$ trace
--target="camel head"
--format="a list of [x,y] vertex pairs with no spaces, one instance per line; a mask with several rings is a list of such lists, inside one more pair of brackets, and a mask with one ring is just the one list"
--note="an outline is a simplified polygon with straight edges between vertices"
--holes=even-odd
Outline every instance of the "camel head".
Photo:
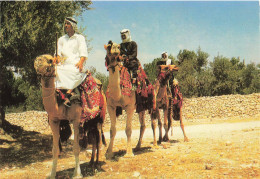
[[45,54],[46,55],[41,55],[37,57],[36,58],[34,62],[34,67],[38,75],[39,73],[42,76],[52,76],[55,70],[53,63],[53,57],[51,55]]
[[113,41],[109,41],[107,45],[104,45],[105,50],[107,51],[107,55],[105,56],[107,56],[108,64],[112,65],[113,64],[119,60],[119,58],[118,58],[120,54],[120,45],[112,42]]

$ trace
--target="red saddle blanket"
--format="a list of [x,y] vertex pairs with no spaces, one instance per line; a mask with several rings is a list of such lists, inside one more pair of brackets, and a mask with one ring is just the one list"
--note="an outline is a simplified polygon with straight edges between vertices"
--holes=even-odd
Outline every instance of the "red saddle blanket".
[[[93,119],[99,115],[104,104],[104,100],[101,92],[93,76],[89,73],[88,75],[82,83],[78,87],[81,93],[81,103],[82,107],[81,122],[85,122],[85,121]],[[64,100],[65,96],[63,92],[61,90],[57,90],[58,93],[61,99]]]
[[[140,65],[138,71],[137,84],[137,88],[136,90],[137,94],[138,94],[144,97],[148,97],[148,94],[151,94],[153,89],[153,86],[149,81],[144,71]],[[131,94],[132,87],[131,78],[130,74],[127,68],[122,66],[121,68],[120,79],[120,84],[122,92],[123,95],[130,96]],[[109,95],[109,89],[107,92],[107,95]]]
[[173,97],[172,102],[173,100],[173,105],[177,105],[179,109],[180,107],[181,109],[183,101],[183,97],[182,93],[181,93],[178,85],[176,86],[172,86],[174,87],[170,90],[172,90],[172,95]]
[[82,110],[81,121],[84,121],[93,119],[99,115],[101,111],[100,109],[102,108],[104,104],[104,100],[101,92],[95,80],[91,74],[89,74],[84,81],[80,86],[81,92]]
[[[151,109],[153,104],[153,92],[154,88],[153,86],[149,81],[145,72],[141,66],[140,64],[138,71],[137,83],[136,94],[136,106],[137,104],[136,112],[138,113],[142,111]],[[121,90],[123,95],[130,96],[131,94],[132,87],[131,78],[130,74],[127,68],[122,66],[121,68],[120,75],[120,84]],[[109,89],[107,89],[107,93],[106,94],[108,98],[109,96]]]

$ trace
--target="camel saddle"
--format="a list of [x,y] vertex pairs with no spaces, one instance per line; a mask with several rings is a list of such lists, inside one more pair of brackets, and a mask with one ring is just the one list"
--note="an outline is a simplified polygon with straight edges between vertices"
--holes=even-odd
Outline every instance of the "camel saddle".
[[[101,110],[100,110],[104,104],[104,100],[102,94],[101,89],[95,78],[89,73],[85,79],[78,87],[79,90],[81,94],[80,95],[80,102],[82,107],[81,122],[85,122],[84,121],[93,119],[99,115]],[[56,91],[57,93],[57,100],[59,103],[59,105],[62,104],[65,98],[65,95],[66,91],[57,89]]]

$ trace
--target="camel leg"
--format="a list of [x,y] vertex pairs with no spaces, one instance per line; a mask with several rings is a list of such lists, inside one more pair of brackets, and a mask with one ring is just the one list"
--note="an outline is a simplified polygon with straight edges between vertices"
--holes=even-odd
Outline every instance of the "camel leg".
[[168,109],[166,108],[163,110],[164,114],[164,124],[165,134],[163,138],[163,141],[169,141],[168,133],[169,129],[168,124]]
[[113,156],[113,149],[114,139],[116,135],[116,108],[113,108],[110,106],[107,107],[108,110],[111,122],[110,133],[110,142],[106,152],[106,157],[107,159],[111,159]]
[[53,137],[53,146],[52,151],[53,157],[53,161],[50,175],[46,178],[49,178],[54,179],[56,175],[57,164],[58,156],[60,152],[59,145],[59,138],[60,140],[59,129],[60,121],[53,121],[53,120],[49,118],[49,123],[52,131]]
[[97,126],[98,131],[97,136],[97,141],[96,139],[97,145],[97,149],[96,162],[96,166],[99,170],[99,160],[101,153],[102,139],[102,124],[100,123],[98,123]]
[[161,144],[162,140],[162,124],[161,117],[159,109],[156,109],[156,113],[158,114],[158,121],[159,135],[159,139],[158,143]]
[[155,120],[152,116],[152,113],[151,116],[151,121],[152,119],[151,124],[153,132],[153,139],[154,137],[153,145],[155,148],[158,147],[156,137],[156,128],[157,126],[156,121],[156,117]]
[[138,143],[136,147],[136,149],[140,149],[141,148],[142,140],[146,126],[145,125],[145,111],[143,111],[139,113],[139,117],[140,127],[140,134]]
[[90,166],[92,170],[93,174],[95,170],[95,166],[94,162],[96,153],[97,145],[97,138],[95,137],[97,137],[95,133],[95,136],[93,140],[91,141],[93,141],[92,148],[92,153],[91,157]]
[[79,141],[79,131],[80,121],[78,120],[73,120],[74,136],[73,151],[75,158],[75,167],[74,171],[73,178],[83,178],[83,174],[82,176],[81,171],[79,157],[80,150]]
[[184,138],[184,142],[188,142],[189,141],[188,137],[187,137],[185,132],[184,127],[182,116],[182,106],[180,109],[180,125],[183,132]]
[[133,154],[131,142],[132,126],[132,119],[134,111],[135,108],[131,106],[129,106],[126,110],[127,115],[126,126],[125,133],[126,131],[127,139],[127,144],[126,153],[124,157],[127,158],[133,157],[134,156]]

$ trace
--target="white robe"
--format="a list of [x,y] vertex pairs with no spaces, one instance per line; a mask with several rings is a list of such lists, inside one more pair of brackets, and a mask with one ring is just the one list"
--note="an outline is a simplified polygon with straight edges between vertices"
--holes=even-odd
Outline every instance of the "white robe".
[[88,57],[88,54],[86,42],[84,36],[79,34],[74,34],[74,35],[70,37],[67,34],[59,38],[58,43],[58,54],[60,57],[65,59],[64,63],[60,63],[57,65],[56,74],[55,84],[57,89],[73,89],[80,85],[86,77],[86,73],[85,72],[87,71],[86,66],[86,60],[84,63],[82,72],[79,72],[79,70],[75,65],[80,61],[80,57]]

